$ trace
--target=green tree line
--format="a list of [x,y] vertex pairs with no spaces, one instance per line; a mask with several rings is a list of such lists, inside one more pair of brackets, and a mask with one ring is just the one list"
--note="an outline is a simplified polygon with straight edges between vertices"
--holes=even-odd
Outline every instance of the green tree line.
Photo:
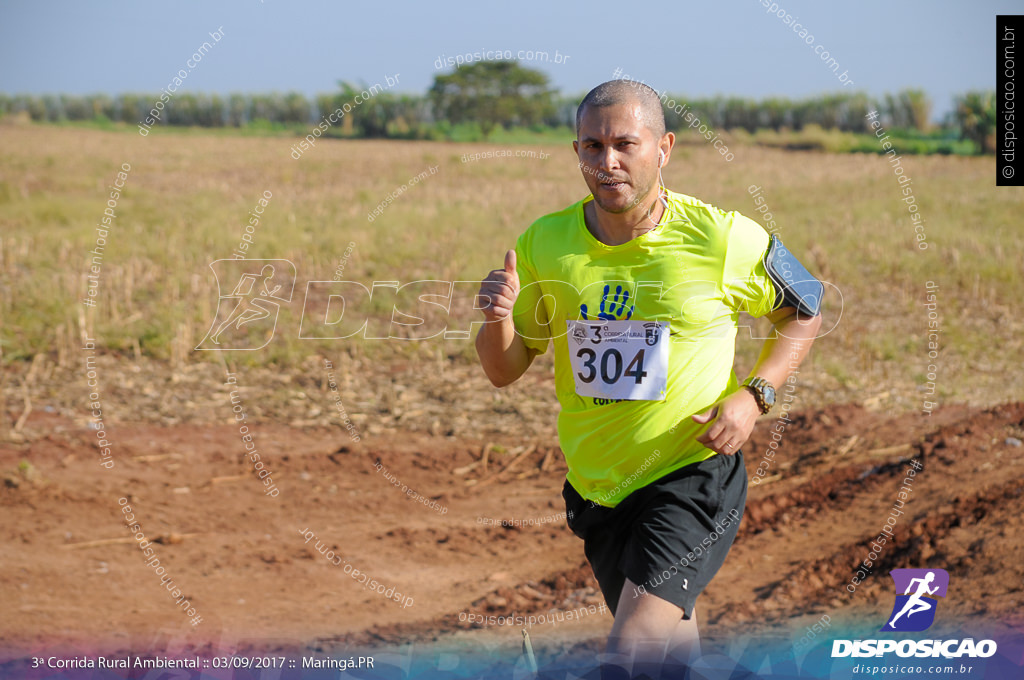
[[[27,115],[31,120],[51,122],[101,120],[137,125],[149,119],[156,125],[213,127],[243,127],[255,125],[293,125],[298,127],[316,124],[328,113],[348,105],[346,116],[327,134],[367,138],[446,138],[457,125],[476,124],[486,138],[494,129],[574,127],[576,107],[582,96],[566,96],[551,87],[546,74],[509,61],[482,61],[460,66],[451,73],[437,75],[431,88],[423,95],[397,93],[376,88],[365,98],[367,87],[342,80],[337,92],[308,98],[301,93],[233,94],[226,95],[179,92],[161,102],[158,119],[152,118],[161,96],[149,94],[91,95],[0,95],[0,115]],[[826,130],[857,133],[871,132],[866,114],[876,110],[887,129],[924,134],[936,132],[931,121],[932,103],[922,90],[908,89],[874,98],[865,93],[827,94],[800,99],[774,97],[759,100],[730,96],[688,98],[682,94],[662,97],[669,129],[685,129],[694,116],[714,130],[747,130],[800,131],[811,124]],[[981,154],[994,152],[995,101],[993,92],[970,92],[955,98],[953,111],[936,127],[973,142]]]

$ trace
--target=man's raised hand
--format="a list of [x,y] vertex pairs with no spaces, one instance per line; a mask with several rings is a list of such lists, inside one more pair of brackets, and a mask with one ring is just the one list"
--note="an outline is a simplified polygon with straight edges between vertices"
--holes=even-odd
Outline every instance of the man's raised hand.
[[482,282],[478,295],[476,306],[482,310],[487,321],[499,321],[511,316],[514,304],[520,291],[519,277],[516,271],[516,251],[510,248],[505,255],[504,268],[492,270]]

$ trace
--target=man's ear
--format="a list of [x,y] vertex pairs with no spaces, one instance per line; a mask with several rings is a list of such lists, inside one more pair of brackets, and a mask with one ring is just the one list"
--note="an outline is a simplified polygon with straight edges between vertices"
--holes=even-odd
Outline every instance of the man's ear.
[[669,155],[674,146],[675,138],[674,133],[670,132],[666,132],[659,142],[659,147],[665,150],[666,155]]

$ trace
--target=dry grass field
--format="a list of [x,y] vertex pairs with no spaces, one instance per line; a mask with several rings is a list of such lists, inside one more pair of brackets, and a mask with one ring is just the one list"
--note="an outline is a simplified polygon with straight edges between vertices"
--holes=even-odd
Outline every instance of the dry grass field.
[[[5,365],[12,376],[25,372],[26,360],[40,353],[69,369],[82,335],[97,339],[104,352],[137,360],[167,360],[175,370],[218,359],[207,352],[191,352],[209,329],[217,294],[209,263],[232,255],[261,193],[272,194],[246,257],[291,260],[298,270],[295,302],[283,311],[274,340],[261,352],[232,354],[231,360],[295,372],[310,355],[338,353],[390,362],[430,356],[447,368],[473,364],[471,343],[438,339],[416,342],[298,340],[298,322],[306,280],[330,280],[350,243],[342,278],[355,281],[474,280],[501,263],[502,254],[533,219],[578,199],[586,192],[569,147],[515,148],[549,154],[547,158],[498,157],[463,163],[462,155],[493,148],[479,145],[326,140],[297,160],[290,156],[291,139],[169,134],[138,135],[28,125],[0,129],[0,206],[0,260],[4,293],[0,315]],[[1019,227],[1020,188],[994,188],[991,158],[905,157],[902,162],[925,220],[928,250],[915,248],[915,232],[894,175],[884,157],[784,152],[741,146],[730,164],[700,141],[683,138],[664,174],[669,187],[719,206],[757,216],[748,186],[759,185],[782,237],[830,286],[828,336],[818,344],[800,379],[807,403],[869,401],[897,411],[919,408],[929,362],[936,365],[935,400],[989,405],[1020,394],[1010,380],[1021,352],[1020,295],[1024,288],[1020,258],[1024,237]],[[132,166],[104,254],[97,307],[85,308],[88,264],[109,189],[123,163]],[[926,281],[936,282],[942,341],[937,359],[927,358]],[[392,193],[432,166],[438,170],[399,194],[371,223],[366,216]],[[468,298],[455,306],[451,328],[475,321]],[[740,342],[739,361],[752,359],[756,344]]]

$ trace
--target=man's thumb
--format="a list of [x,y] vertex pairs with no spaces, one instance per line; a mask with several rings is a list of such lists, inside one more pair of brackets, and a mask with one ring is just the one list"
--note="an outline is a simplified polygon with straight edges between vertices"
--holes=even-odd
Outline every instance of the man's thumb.
[[693,421],[700,424],[704,424],[709,422],[715,417],[717,410],[717,406],[700,414],[696,414],[691,417]]
[[504,269],[506,273],[515,274],[516,272],[516,253],[514,249],[511,249],[506,252],[504,263]]

